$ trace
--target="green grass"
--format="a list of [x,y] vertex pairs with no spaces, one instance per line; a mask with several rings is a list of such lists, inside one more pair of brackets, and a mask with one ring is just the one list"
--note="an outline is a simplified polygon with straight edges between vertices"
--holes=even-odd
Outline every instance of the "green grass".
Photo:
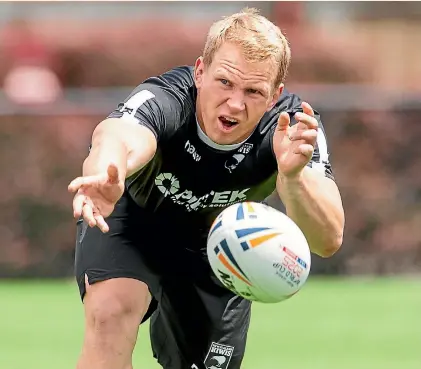
[[[421,369],[421,280],[387,279],[324,279],[312,278],[301,292],[286,302],[274,305],[254,304],[252,322],[243,369],[274,369],[281,368],[318,369]],[[0,369],[74,369],[82,340],[83,328],[83,313],[76,286],[73,281],[33,282],[0,281]],[[151,356],[147,325],[141,327],[134,360],[135,369],[159,369]]]

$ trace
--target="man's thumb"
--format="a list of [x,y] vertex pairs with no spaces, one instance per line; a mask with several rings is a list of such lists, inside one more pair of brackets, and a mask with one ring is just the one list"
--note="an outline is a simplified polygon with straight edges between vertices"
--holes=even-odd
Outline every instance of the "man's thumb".
[[288,113],[286,112],[282,112],[279,117],[277,127],[277,129],[282,131],[286,131],[290,124],[290,117]]
[[113,163],[109,165],[107,169],[108,179],[108,183],[113,184],[117,184],[119,181],[119,172],[118,167],[114,164]]

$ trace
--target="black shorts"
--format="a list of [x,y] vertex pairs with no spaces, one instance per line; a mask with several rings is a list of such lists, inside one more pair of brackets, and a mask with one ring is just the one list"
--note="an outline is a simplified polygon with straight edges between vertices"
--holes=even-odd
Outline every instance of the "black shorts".
[[145,282],[149,287],[153,300],[144,320],[150,317],[150,335],[153,354],[164,369],[188,369],[192,368],[205,369],[239,369],[243,358],[250,319],[250,302],[234,294],[223,286],[212,273],[205,254],[205,239],[195,239],[203,244],[199,247],[187,236],[174,238],[170,227],[163,226],[132,201],[126,193],[117,204],[113,214],[106,220],[111,230],[104,235],[98,228],[89,228],[84,221],[78,221],[77,230],[75,273],[82,300],[85,293],[84,275],[87,275],[90,284],[108,279],[122,277],[132,278]]

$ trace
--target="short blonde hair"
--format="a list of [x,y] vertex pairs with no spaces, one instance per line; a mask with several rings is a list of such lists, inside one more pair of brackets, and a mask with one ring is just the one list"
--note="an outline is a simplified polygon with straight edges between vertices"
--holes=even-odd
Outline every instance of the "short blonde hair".
[[211,65],[215,54],[224,42],[231,42],[241,46],[247,61],[252,62],[264,61],[271,58],[279,69],[275,81],[275,87],[283,83],[286,77],[291,58],[291,52],[288,41],[280,29],[266,18],[258,13],[260,12],[253,8],[245,8],[240,12],[224,18],[214,23],[211,27],[208,33],[203,55],[205,65]]

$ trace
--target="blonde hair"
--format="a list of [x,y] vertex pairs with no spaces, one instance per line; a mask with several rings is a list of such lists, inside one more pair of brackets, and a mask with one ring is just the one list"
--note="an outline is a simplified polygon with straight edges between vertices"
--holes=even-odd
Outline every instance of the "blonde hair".
[[209,30],[203,53],[204,64],[209,66],[212,62],[215,54],[224,42],[231,42],[240,45],[244,52],[245,57],[248,62],[257,62],[272,59],[277,67],[278,71],[275,81],[275,87],[279,86],[285,80],[290,62],[291,58],[291,52],[288,41],[279,28],[262,15],[260,15],[258,10],[253,8],[245,8],[240,12],[224,18],[214,23]]

